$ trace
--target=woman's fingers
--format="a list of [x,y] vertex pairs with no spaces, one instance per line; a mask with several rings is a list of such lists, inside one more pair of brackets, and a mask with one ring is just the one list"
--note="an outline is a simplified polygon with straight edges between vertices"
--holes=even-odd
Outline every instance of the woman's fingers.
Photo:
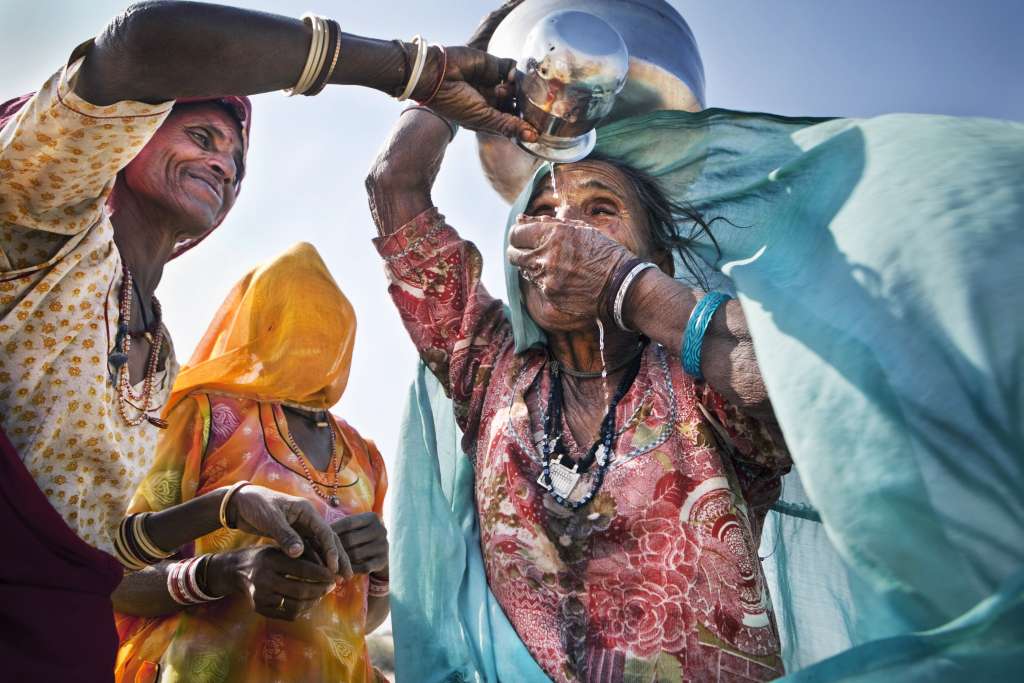
[[256,612],[269,618],[292,621],[314,607],[319,601],[318,599],[312,600],[297,600],[288,596],[276,594],[268,594],[256,603]]
[[[335,539],[335,535],[329,524],[320,516],[309,502],[301,499],[293,499],[289,505],[289,516],[293,521],[293,525],[309,536],[313,538],[328,569],[333,573],[338,574],[342,568],[342,564],[347,564],[347,560],[343,562],[341,557],[343,551]],[[295,557],[293,553],[289,552],[290,556]]]
[[522,249],[537,249],[548,242],[561,230],[571,225],[561,220],[547,217],[534,220],[513,225],[509,235],[509,244]]
[[279,576],[289,575],[300,581],[310,583],[329,584],[335,582],[335,574],[325,567],[306,560],[289,558],[278,554],[269,558],[268,562],[272,575]]
[[371,526],[379,521],[377,514],[371,511],[349,515],[338,520],[331,524],[331,528],[333,532],[340,535],[347,532]]
[[352,555],[353,567],[357,573],[368,573],[381,570],[388,566],[388,560],[389,546],[386,540],[379,540],[375,542],[352,549]]
[[532,249],[521,249],[510,245],[507,249],[507,257],[510,263],[521,270],[525,275],[530,276],[535,275],[534,271],[540,266],[538,250]]
[[274,540],[289,557],[298,557],[303,553],[304,544],[300,535],[293,527],[285,513],[276,505],[272,504],[266,512],[265,517],[256,531]]

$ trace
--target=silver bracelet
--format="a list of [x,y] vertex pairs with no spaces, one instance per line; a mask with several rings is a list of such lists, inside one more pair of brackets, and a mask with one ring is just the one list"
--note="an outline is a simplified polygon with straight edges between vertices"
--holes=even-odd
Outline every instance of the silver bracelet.
[[645,262],[637,265],[629,272],[623,280],[615,296],[613,311],[614,319],[619,328],[624,331],[633,332],[625,324],[622,317],[622,307],[629,288],[632,283],[640,273],[649,268],[657,268],[656,264],[649,262]]
[[403,101],[409,98],[417,86],[423,71],[427,56],[428,44],[420,35],[415,35],[411,42],[417,46],[417,52],[415,57],[407,84],[397,99]]
[[412,105],[407,107],[400,112],[400,116],[410,111],[416,110],[426,112],[434,116],[442,121],[448,126],[450,134],[450,142],[453,141],[459,129],[459,124],[453,122],[427,106],[421,105]]

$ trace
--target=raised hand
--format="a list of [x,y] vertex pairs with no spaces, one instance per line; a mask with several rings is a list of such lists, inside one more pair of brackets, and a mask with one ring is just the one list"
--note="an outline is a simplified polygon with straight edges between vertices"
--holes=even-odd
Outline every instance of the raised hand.
[[531,315],[543,317],[537,323],[546,329],[567,329],[583,323],[591,324],[595,318],[606,318],[608,298],[616,293],[608,291],[616,269],[635,255],[624,246],[584,222],[544,216],[537,217],[521,216],[511,232],[507,256],[510,262],[520,270],[522,278],[534,286],[532,292],[526,291],[527,296],[539,296],[543,305],[531,310]]
[[[446,58],[440,57],[440,50],[433,51],[427,63],[432,66],[421,78],[414,95],[418,100],[430,100],[426,103],[438,113],[470,129],[533,141],[537,139],[537,131],[523,119],[499,109],[509,100],[514,88],[515,59],[500,59],[474,48],[454,46],[446,48]],[[444,78],[433,97],[431,93],[436,84],[440,68],[444,68]]]

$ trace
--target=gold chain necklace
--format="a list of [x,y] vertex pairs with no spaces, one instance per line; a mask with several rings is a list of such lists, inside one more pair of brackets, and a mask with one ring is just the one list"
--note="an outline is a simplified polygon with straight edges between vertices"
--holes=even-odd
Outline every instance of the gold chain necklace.
[[[285,418],[285,430],[281,430],[286,442],[298,459],[305,477],[316,494],[323,499],[332,507],[338,507],[340,500],[337,495],[339,484],[339,476],[342,466],[341,458],[336,447],[335,425],[330,424],[330,449],[331,457],[326,470],[330,477],[330,495],[321,490],[322,485],[315,480],[306,462],[307,458],[292,436],[291,431],[287,424],[287,418]],[[333,421],[328,417],[328,423]]]

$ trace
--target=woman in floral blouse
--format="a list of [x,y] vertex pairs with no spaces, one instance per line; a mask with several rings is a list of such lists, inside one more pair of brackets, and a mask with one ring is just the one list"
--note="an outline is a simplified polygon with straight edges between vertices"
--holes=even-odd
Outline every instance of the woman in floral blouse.
[[[672,249],[681,243],[669,203],[651,179],[614,161],[590,160],[557,167],[557,196],[549,180],[538,184],[513,234],[510,259],[530,265],[519,280],[528,313],[544,331],[547,343],[517,352],[514,330],[501,301],[490,296],[480,282],[481,258],[474,245],[460,238],[431,204],[430,189],[452,131],[435,113],[421,108],[404,114],[367,181],[380,236],[376,241],[391,283],[389,291],[422,358],[453,399],[465,450],[475,467],[475,491],[488,584],[535,660],[556,681],[691,680],[769,680],[783,673],[777,633],[757,553],[760,526],[790,463],[767,401],[738,304],[728,301],[712,318],[703,347],[702,380],[686,375],[679,360],[678,320],[694,308],[696,294],[672,279]],[[659,267],[641,272],[620,303],[621,326],[614,320],[612,302],[624,269],[633,271],[638,257]],[[602,282],[566,284],[572,272],[601,272]],[[560,235],[583,230],[588,239],[561,250]],[[691,212],[689,216],[703,230],[708,225]]]
[[[328,85],[360,85],[398,96],[426,100],[467,125],[497,133],[532,135],[525,122],[489,107],[481,93],[505,78],[514,64],[465,47],[442,48],[417,42],[376,40],[341,32],[338,22],[317,17],[299,19],[204,3],[163,1],[133,4],[96,37],[77,47],[67,64],[44,82],[38,92],[0,105],[0,521],[15,552],[0,567],[0,602],[6,637],[0,643],[5,675],[18,680],[109,680],[118,643],[109,600],[124,571],[112,554],[129,497],[149,469],[177,365],[154,292],[168,261],[199,243],[232,209],[243,178],[250,116],[245,95],[285,89],[312,96]],[[230,498],[220,489],[182,505],[184,512],[156,512],[143,524],[159,550],[173,549],[219,526],[218,502],[234,515],[250,501],[276,523],[262,528],[297,556],[303,548],[297,533],[334,543],[330,530],[309,503],[253,486]],[[338,550],[327,550],[324,559],[338,569]],[[57,614],[63,629],[52,628]]]

